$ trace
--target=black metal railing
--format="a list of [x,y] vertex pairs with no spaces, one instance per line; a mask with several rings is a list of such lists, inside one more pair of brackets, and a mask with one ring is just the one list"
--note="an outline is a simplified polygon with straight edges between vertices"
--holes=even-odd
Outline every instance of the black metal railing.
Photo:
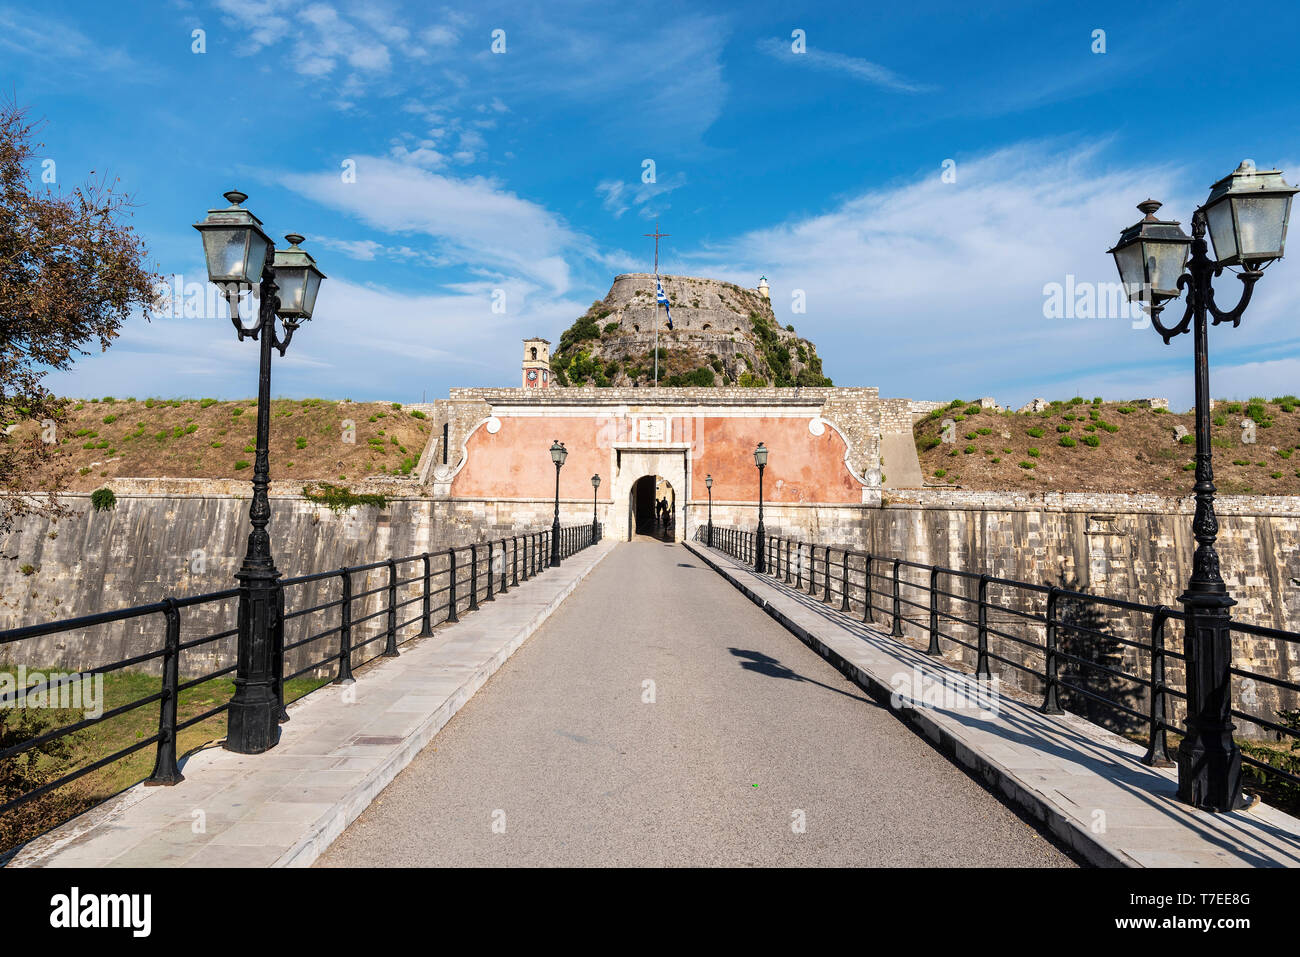
[[[434,624],[451,623],[550,568],[550,527],[531,533],[279,580],[277,584],[280,624],[275,639],[283,651],[278,657],[277,687],[283,714],[285,684],[313,672],[337,684],[352,679],[353,668],[382,656],[398,656],[400,645],[411,638],[431,636]],[[0,748],[0,770],[32,751],[34,761],[42,750],[74,734],[155,704],[160,706],[156,732],[17,795],[0,791],[1,815],[146,748],[155,748],[155,766],[146,783],[171,784],[182,779],[177,764],[178,734],[228,710],[229,700],[180,720],[177,703],[184,692],[236,672],[236,662],[197,675],[183,674],[182,661],[220,657],[220,644],[236,637],[235,626],[185,638],[186,615],[199,608],[234,623],[239,591],[238,587],[201,595],[165,598],[152,604],[0,631],[0,662],[15,664],[17,643],[59,634],[92,645],[97,627],[120,624],[122,642],[157,636],[153,649],[78,672],[77,681],[140,668],[161,673],[158,690],[74,722]],[[589,523],[560,529],[560,555],[564,559],[599,541],[600,531]],[[30,700],[49,703],[60,684],[37,683],[0,696],[0,708],[25,708]]]
[[[1172,763],[1167,734],[1184,734],[1186,691],[1175,675],[1184,671],[1186,658],[1179,640],[1168,646],[1167,623],[1185,620],[1181,609],[1095,595],[1061,586],[1029,583],[983,573],[926,564],[850,548],[766,535],[766,575],[862,621],[886,629],[893,638],[906,638],[905,624],[926,644],[925,653],[937,656],[955,648],[973,664],[976,677],[989,677],[994,666],[1019,678],[1016,685],[1041,694],[1040,710],[1046,713],[1074,712],[1146,743],[1145,763],[1164,766]],[[1234,718],[1282,741],[1300,742],[1295,710],[1300,704],[1300,683],[1250,668],[1232,666]],[[714,525],[714,548],[752,566],[755,553],[755,532]],[[1273,660],[1291,660],[1300,650],[1300,634],[1234,621],[1233,636],[1269,639],[1292,647]],[[1293,786],[1300,784],[1299,764],[1288,770],[1264,760],[1268,752],[1242,753],[1243,765]],[[697,527],[695,541],[705,543],[705,530]]]

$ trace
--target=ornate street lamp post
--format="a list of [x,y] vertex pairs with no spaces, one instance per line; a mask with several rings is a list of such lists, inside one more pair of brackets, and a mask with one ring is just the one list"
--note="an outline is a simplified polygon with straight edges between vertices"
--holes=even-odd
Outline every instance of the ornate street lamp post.
[[707,474],[705,481],[706,489],[708,493],[708,511],[707,534],[706,541],[708,547],[713,547],[713,530],[712,515],[711,492],[713,482],[711,474]]
[[[1230,608],[1235,605],[1220,574],[1215,543],[1219,526],[1215,515],[1208,373],[1208,318],[1238,326],[1264,267],[1282,256],[1292,194],[1298,191],[1284,183],[1280,171],[1258,171],[1246,160],[1232,173],[1214,185],[1205,204],[1194,212],[1190,239],[1175,222],[1155,219],[1160,203],[1148,199],[1137,206],[1146,217],[1123,233],[1111,251],[1130,299],[1146,303],[1153,326],[1167,345],[1175,336],[1191,331],[1194,335],[1196,420],[1196,508],[1192,528],[1197,542],[1189,584],[1178,600],[1184,605],[1187,702],[1187,732],[1177,751],[1179,799],[1208,811],[1228,811],[1245,806],[1241,774],[1241,753],[1232,736],[1230,671],[1232,660]],[[1234,265],[1243,287],[1238,304],[1228,312],[1215,304],[1212,280]],[[1188,295],[1184,315],[1176,325],[1166,327],[1159,318],[1167,301],[1177,299],[1185,290]],[[1205,237],[1207,225],[1216,257],[1210,258]]]
[[559,491],[560,471],[567,457],[567,451],[563,443],[555,439],[550,449],[551,456],[555,466],[556,479],[555,486],[555,508],[552,528],[551,543],[551,567],[559,567],[561,563],[560,549]]
[[593,544],[599,539],[599,527],[597,515],[597,491],[601,483],[601,478],[599,474],[593,474],[591,481],[593,489],[593,509],[592,540]]
[[[210,210],[206,219],[194,226],[202,235],[209,280],[223,288],[239,340],[260,340],[260,356],[255,465],[247,553],[239,570],[238,649],[234,696],[230,704],[226,748],[239,753],[261,753],[278,743],[282,703],[283,645],[283,598],[270,548],[268,524],[270,385],[272,348],[283,356],[297,328],[311,317],[323,275],[310,255],[298,247],[304,237],[288,234],[289,250],[276,251],[258,219],[240,206],[247,195],[233,190],[224,194],[231,207]],[[253,326],[243,326],[239,313],[240,297],[257,286],[257,319]],[[284,326],[283,340],[276,332],[277,315]]]
[[761,441],[754,453],[754,458],[759,474],[759,500],[758,523],[755,546],[755,572],[762,573],[766,572],[764,549],[764,540],[765,534],[763,516],[763,474],[768,460],[768,451]]

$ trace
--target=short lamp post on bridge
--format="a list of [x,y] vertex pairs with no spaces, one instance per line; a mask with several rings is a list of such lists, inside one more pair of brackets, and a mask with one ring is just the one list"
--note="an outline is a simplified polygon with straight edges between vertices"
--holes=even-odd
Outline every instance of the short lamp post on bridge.
[[551,556],[550,563],[551,567],[559,567],[561,563],[560,550],[560,540],[561,532],[559,514],[559,493],[560,471],[567,457],[567,451],[563,443],[555,439],[550,449],[551,456],[555,467],[555,500],[551,539]]
[[713,480],[711,474],[707,474],[705,480],[706,489],[708,494],[708,515],[706,535],[706,542],[708,547],[713,547],[713,533],[712,512],[711,491],[713,484]]
[[599,539],[599,528],[597,508],[597,494],[601,481],[601,476],[597,473],[592,476],[591,482],[593,489],[593,509],[592,540],[593,544]]
[[764,542],[765,534],[763,515],[763,476],[768,458],[768,451],[761,441],[754,452],[754,460],[758,469],[759,477],[758,519],[755,546],[755,572],[762,574],[766,571]]
[[[260,356],[255,465],[247,553],[236,575],[239,585],[237,660],[234,695],[230,703],[226,749],[240,753],[262,753],[277,744],[282,713],[283,646],[283,602],[267,529],[271,512],[269,502],[269,442],[271,361],[273,348],[283,356],[301,323],[311,318],[323,275],[312,256],[298,247],[304,237],[292,233],[285,237],[291,246],[277,251],[256,216],[239,205],[248,197],[239,191],[224,193],[231,207],[210,210],[205,220],[194,226],[202,235],[209,280],[224,291],[239,341],[249,338],[260,342]],[[256,288],[256,321],[250,326],[243,325],[239,309],[241,296]],[[283,339],[276,331],[277,316],[284,328]]]
[[[1245,161],[1232,173],[1215,183],[1204,205],[1194,211],[1190,239],[1175,221],[1161,221],[1154,216],[1161,204],[1149,199],[1138,205],[1145,218],[1124,231],[1111,251],[1130,300],[1145,302],[1153,326],[1167,344],[1181,333],[1194,333],[1196,467],[1194,533],[1197,542],[1189,584],[1179,599],[1185,610],[1187,732],[1177,751],[1179,799],[1205,811],[1230,811],[1244,806],[1240,750],[1232,738],[1230,669],[1233,660],[1230,609],[1234,603],[1221,576],[1215,543],[1219,526],[1214,509],[1210,396],[1208,378],[1208,325],[1230,322],[1237,327],[1266,265],[1282,257],[1292,195],[1298,190],[1286,184],[1278,170],[1257,171],[1251,161]],[[1226,311],[1217,307],[1212,281],[1233,266],[1243,287],[1236,307]],[[1187,301],[1182,318],[1175,325],[1165,325],[1160,318],[1165,305],[1186,291]],[[1209,231],[1214,257],[1209,256],[1205,235]]]

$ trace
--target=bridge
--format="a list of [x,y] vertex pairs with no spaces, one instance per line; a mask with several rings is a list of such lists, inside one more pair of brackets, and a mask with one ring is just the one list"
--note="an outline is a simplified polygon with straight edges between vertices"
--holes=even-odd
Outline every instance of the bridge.
[[[233,593],[218,593],[0,633],[5,645],[153,617],[167,624],[159,649],[160,689],[86,721],[106,721],[125,710],[154,710],[159,730],[132,747],[156,753],[151,778],[17,848],[7,866],[714,865],[1294,866],[1300,862],[1300,821],[1266,803],[1223,814],[1198,813],[1179,801],[1165,735],[1180,730],[1179,689],[1162,681],[1164,659],[1176,660],[1175,611],[777,536],[758,539],[752,529],[696,527],[686,543],[669,534],[616,542],[591,525],[562,528],[554,566],[547,531],[282,580],[275,694],[303,674],[329,678],[283,708],[278,741],[262,754],[240,753],[213,745],[179,752],[185,728],[212,716],[178,714],[177,701],[210,676],[180,665],[184,656],[231,635],[186,632],[201,608],[231,608]],[[1140,709],[1115,701],[1142,720],[1142,732],[1116,733],[1078,713],[1090,685],[1071,667],[1062,632],[1088,630],[1066,603],[1091,602],[1150,620],[1151,674],[1123,673],[1155,690]],[[3,812],[35,804],[63,779],[9,800]],[[74,779],[127,755],[110,754],[69,774]],[[36,745],[27,740],[0,752],[0,759]],[[1008,637],[1034,647],[1016,656]],[[1113,617],[1112,641],[1128,634]]]

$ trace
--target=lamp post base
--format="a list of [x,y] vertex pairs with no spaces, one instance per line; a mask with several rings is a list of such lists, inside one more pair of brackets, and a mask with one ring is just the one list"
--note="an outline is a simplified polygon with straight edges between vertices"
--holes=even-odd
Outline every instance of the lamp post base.
[[1228,610],[1235,602],[1225,594],[1189,592],[1180,597],[1186,612],[1186,633],[1185,642],[1188,700],[1187,732],[1176,752],[1179,799],[1199,809],[1214,812],[1227,812],[1245,807],[1249,802],[1242,789],[1242,768],[1241,753],[1233,738],[1234,726],[1231,719],[1231,621]]

